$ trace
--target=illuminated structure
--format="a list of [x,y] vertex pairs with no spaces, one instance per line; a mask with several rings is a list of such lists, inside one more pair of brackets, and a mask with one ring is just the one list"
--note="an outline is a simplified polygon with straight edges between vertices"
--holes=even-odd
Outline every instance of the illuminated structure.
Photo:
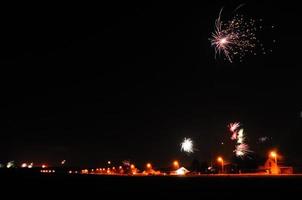
[[224,173],[224,161],[222,157],[218,157],[217,160],[217,162],[221,163],[221,173]]
[[280,157],[280,155],[275,151],[271,151],[269,154],[268,158],[264,165],[265,166],[260,166],[259,169],[265,171],[266,173],[275,175],[282,174],[293,174],[293,167],[289,166],[285,166],[278,162],[278,160]]
[[170,175],[185,175],[189,173],[190,173],[190,171],[183,167],[180,167],[180,168],[174,171],[170,172]]

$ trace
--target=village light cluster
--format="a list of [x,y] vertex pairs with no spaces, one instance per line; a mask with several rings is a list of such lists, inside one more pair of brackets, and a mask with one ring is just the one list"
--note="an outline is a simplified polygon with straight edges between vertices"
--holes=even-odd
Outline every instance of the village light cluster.
[[[181,164],[179,160],[175,160],[171,162],[171,163],[169,168],[163,169],[158,169],[150,162],[148,162],[140,169],[133,163],[129,161],[123,161],[122,165],[118,165],[113,161],[107,161],[106,166],[96,168],[78,169],[69,169],[64,165],[52,167],[47,164],[35,165],[31,162],[26,162],[16,165],[14,161],[10,161],[6,165],[0,165],[4,168],[11,169],[34,170],[38,169],[40,173],[47,174],[59,173],[78,174],[110,175],[129,176],[143,176],[154,175],[173,176],[177,176],[200,175],[205,173],[198,173],[191,169],[189,170],[183,166]],[[293,170],[292,167],[288,167],[278,164],[278,159],[282,159],[280,155],[276,150],[268,151],[267,161],[254,172],[254,174],[293,174]],[[208,174],[238,174],[238,172],[231,171],[230,168],[231,163],[226,160],[223,156],[217,156],[214,163],[207,167]]]
[[[175,160],[171,163],[170,170],[156,170],[151,162],[146,163],[143,170],[141,170],[136,167],[135,164],[129,164],[117,167],[112,166],[108,166],[105,168],[87,169],[83,169],[80,173],[84,174],[107,175],[121,175],[126,176],[124,175],[139,176],[153,175],[172,176],[179,176],[202,175],[201,173],[197,173],[197,174],[192,171],[190,171],[184,167],[179,164],[181,163],[177,160]],[[281,167],[277,163],[277,159],[279,155],[278,155],[276,151],[270,151],[269,154],[268,159],[264,166],[259,167],[259,171],[254,173],[254,175],[277,174],[281,174]],[[215,164],[218,174],[233,174],[225,167],[228,167],[230,163],[225,161],[225,159],[221,156],[217,156]],[[207,168],[210,172],[215,167],[211,166]],[[74,172],[70,171],[69,174],[77,173],[79,172]],[[110,165],[114,165],[111,161]],[[253,175],[250,172],[249,175]]]
[[[128,160],[123,161],[117,165],[114,160],[109,160],[105,162],[104,166],[90,169],[68,168],[68,163],[64,160],[58,162],[56,167],[50,167],[47,163],[36,165],[32,162],[24,162],[20,164],[16,164],[14,161],[10,161],[5,165],[0,165],[9,169],[15,169],[19,168],[24,169],[33,169],[31,170],[40,169],[40,173],[56,173],[58,167],[60,172],[64,172],[70,174],[85,174],[108,175],[137,175],[135,176],[144,175],[174,175],[181,176],[193,174],[195,175],[206,174],[234,174],[242,173],[241,169],[237,167],[235,163],[232,163],[227,159],[221,155],[214,158],[215,162],[205,168],[206,170],[202,171],[192,167],[187,169],[183,166],[181,164],[179,160],[175,160],[171,162],[169,167],[163,168],[158,168],[150,162],[145,163],[142,167],[138,167],[133,163]],[[239,159],[248,159],[253,151],[252,151],[247,143],[247,137],[242,125],[238,122],[228,124],[231,141],[234,141],[235,148],[233,152],[235,157]],[[276,149],[275,149],[268,152],[268,158],[264,165],[254,169],[254,173],[269,174],[293,174],[293,167],[288,167],[278,164],[278,160],[282,159]],[[180,145],[180,151],[183,152],[188,156],[200,150],[195,147],[194,141],[190,138],[184,138]]]

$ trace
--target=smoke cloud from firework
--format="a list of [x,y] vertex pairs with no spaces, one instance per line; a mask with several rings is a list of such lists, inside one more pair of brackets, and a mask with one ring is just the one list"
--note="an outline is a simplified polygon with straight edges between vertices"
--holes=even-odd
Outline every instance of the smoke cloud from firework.
[[272,141],[272,137],[264,136],[259,138],[258,139],[259,143],[265,143],[270,141],[271,139]]
[[[211,44],[215,49],[215,56],[223,54],[228,61],[232,63],[235,59],[239,59],[240,62],[242,62],[245,56],[249,54],[252,55],[256,55],[256,49],[257,47],[261,48],[262,54],[266,54],[265,53],[263,46],[259,41],[256,36],[257,31],[262,27],[257,27],[257,21],[253,19],[249,19],[242,15],[237,14],[228,20],[222,20],[222,13],[223,9],[221,9],[218,17],[215,22],[215,29],[210,39]],[[234,10],[237,11],[238,9]]]

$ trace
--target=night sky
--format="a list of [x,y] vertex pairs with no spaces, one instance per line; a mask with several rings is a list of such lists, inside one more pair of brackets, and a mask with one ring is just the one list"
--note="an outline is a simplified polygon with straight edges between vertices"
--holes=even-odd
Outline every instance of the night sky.
[[[300,113],[302,109],[301,49],[302,43],[300,5],[285,1],[279,4],[274,1],[257,2],[219,1],[210,0],[197,3],[135,3],[79,4],[3,5],[0,12],[1,20],[0,65],[1,63],[0,164],[9,160],[22,161],[44,162],[56,165],[65,158],[71,166],[103,165],[106,160],[119,161],[129,159],[137,163],[152,162],[159,166],[168,165],[172,160],[177,159],[189,161],[194,158],[206,161],[219,154],[227,157],[232,155],[233,144],[229,140],[228,123],[238,121],[242,123],[250,142],[251,149],[259,150],[258,137],[268,136],[273,138],[270,145],[277,148],[288,162],[302,163],[301,135],[302,127]],[[274,30],[265,34],[261,38],[266,47],[273,49],[272,54],[247,57],[243,63],[230,63],[219,56],[215,61],[214,50],[210,44],[209,39],[214,28],[214,23],[222,6],[228,14],[241,3],[246,3],[242,10],[246,16],[258,19],[263,18],[263,24],[276,26]],[[192,137],[198,151],[189,157],[180,151],[180,144],[184,137]],[[263,144],[263,153],[268,149]],[[271,44],[271,40],[276,40],[276,44]],[[222,141],[228,144],[222,146]]]

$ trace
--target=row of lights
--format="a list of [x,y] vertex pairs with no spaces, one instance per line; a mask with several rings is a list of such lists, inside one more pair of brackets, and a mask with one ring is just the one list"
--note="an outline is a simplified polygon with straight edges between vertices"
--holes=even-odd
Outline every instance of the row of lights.
[[[26,163],[22,163],[21,166],[21,168],[33,168],[33,163],[28,164]],[[41,167],[44,169],[45,168],[47,168],[47,165],[43,164]]]
[[39,172],[44,173],[55,173],[55,170],[42,170]]
[[[276,164],[276,166],[278,166],[277,163],[278,156],[279,156],[276,151],[272,151],[269,153],[269,157],[274,159],[274,160]],[[224,170],[224,160],[220,155],[217,159],[217,162],[221,164],[221,171],[223,174]]]
[[[101,173],[105,173],[109,174],[117,170],[115,169],[117,168],[113,167],[111,168],[101,168],[91,169],[91,172]],[[173,161],[173,167],[176,169],[180,168],[179,167],[179,162],[177,161]],[[147,163],[146,166],[146,170],[152,170],[152,165],[151,163]],[[86,174],[90,173],[88,169],[85,169],[81,171],[81,173]],[[131,170],[134,171],[136,170],[136,168],[134,164],[131,164],[130,167]],[[118,167],[119,170],[123,170],[123,167],[121,166]],[[108,161],[107,164],[111,164],[111,161]],[[71,171],[70,173],[72,173]],[[135,172],[134,173],[135,175]]]
[[[221,163],[221,171],[223,174],[224,170],[224,160],[220,155],[217,159],[217,162],[220,163]],[[108,174],[112,173],[110,168],[104,169],[106,168],[98,168],[97,167],[96,172],[104,172]],[[269,157],[274,158],[275,160],[276,166],[277,164],[277,159],[278,155],[276,151],[272,151],[271,153],[270,151]],[[179,163],[178,161],[174,161],[173,163],[173,167],[177,169],[179,168]],[[41,170],[41,172],[48,173],[53,173],[56,171],[52,170]],[[147,169],[150,170],[152,169],[152,165],[151,163],[147,163],[146,166]],[[83,174],[87,174],[89,173],[88,169],[85,169],[80,172]],[[70,174],[74,173],[76,174],[79,172],[77,171],[71,171],[67,172]],[[135,165],[131,164],[130,167],[133,171],[135,169]],[[119,170],[121,170],[123,169],[122,166],[119,166]],[[42,165],[42,168],[46,168],[46,166],[44,165]],[[112,168],[113,171],[117,168],[113,167]],[[110,160],[109,162],[108,160],[108,164],[111,164]],[[94,169],[90,170],[93,172],[94,172]],[[23,167],[25,167],[24,165]]]
[[78,174],[78,171],[70,171],[72,170],[68,171],[69,174]]
[[[276,151],[272,151],[269,153],[269,157],[273,158],[275,161],[275,162],[277,166],[277,161],[278,155]],[[221,164],[221,171],[223,174],[224,170],[224,160],[220,155],[217,159],[217,162]],[[110,173],[110,168],[107,168],[107,170],[104,168],[97,168],[96,171],[98,171]],[[179,166],[179,162],[175,160],[173,163],[173,167],[176,169],[178,169],[180,165]],[[146,169],[149,170],[153,169],[152,168],[152,164],[151,163],[147,163],[146,165]],[[130,167],[132,170],[136,168],[135,167],[132,163]],[[82,170],[82,172],[88,173],[88,172],[87,168],[86,170]],[[111,163],[111,161],[106,162],[110,165]],[[119,169],[122,170],[122,166],[119,166]],[[112,170],[115,170],[115,167],[112,167]],[[92,172],[94,171],[92,168]]]

